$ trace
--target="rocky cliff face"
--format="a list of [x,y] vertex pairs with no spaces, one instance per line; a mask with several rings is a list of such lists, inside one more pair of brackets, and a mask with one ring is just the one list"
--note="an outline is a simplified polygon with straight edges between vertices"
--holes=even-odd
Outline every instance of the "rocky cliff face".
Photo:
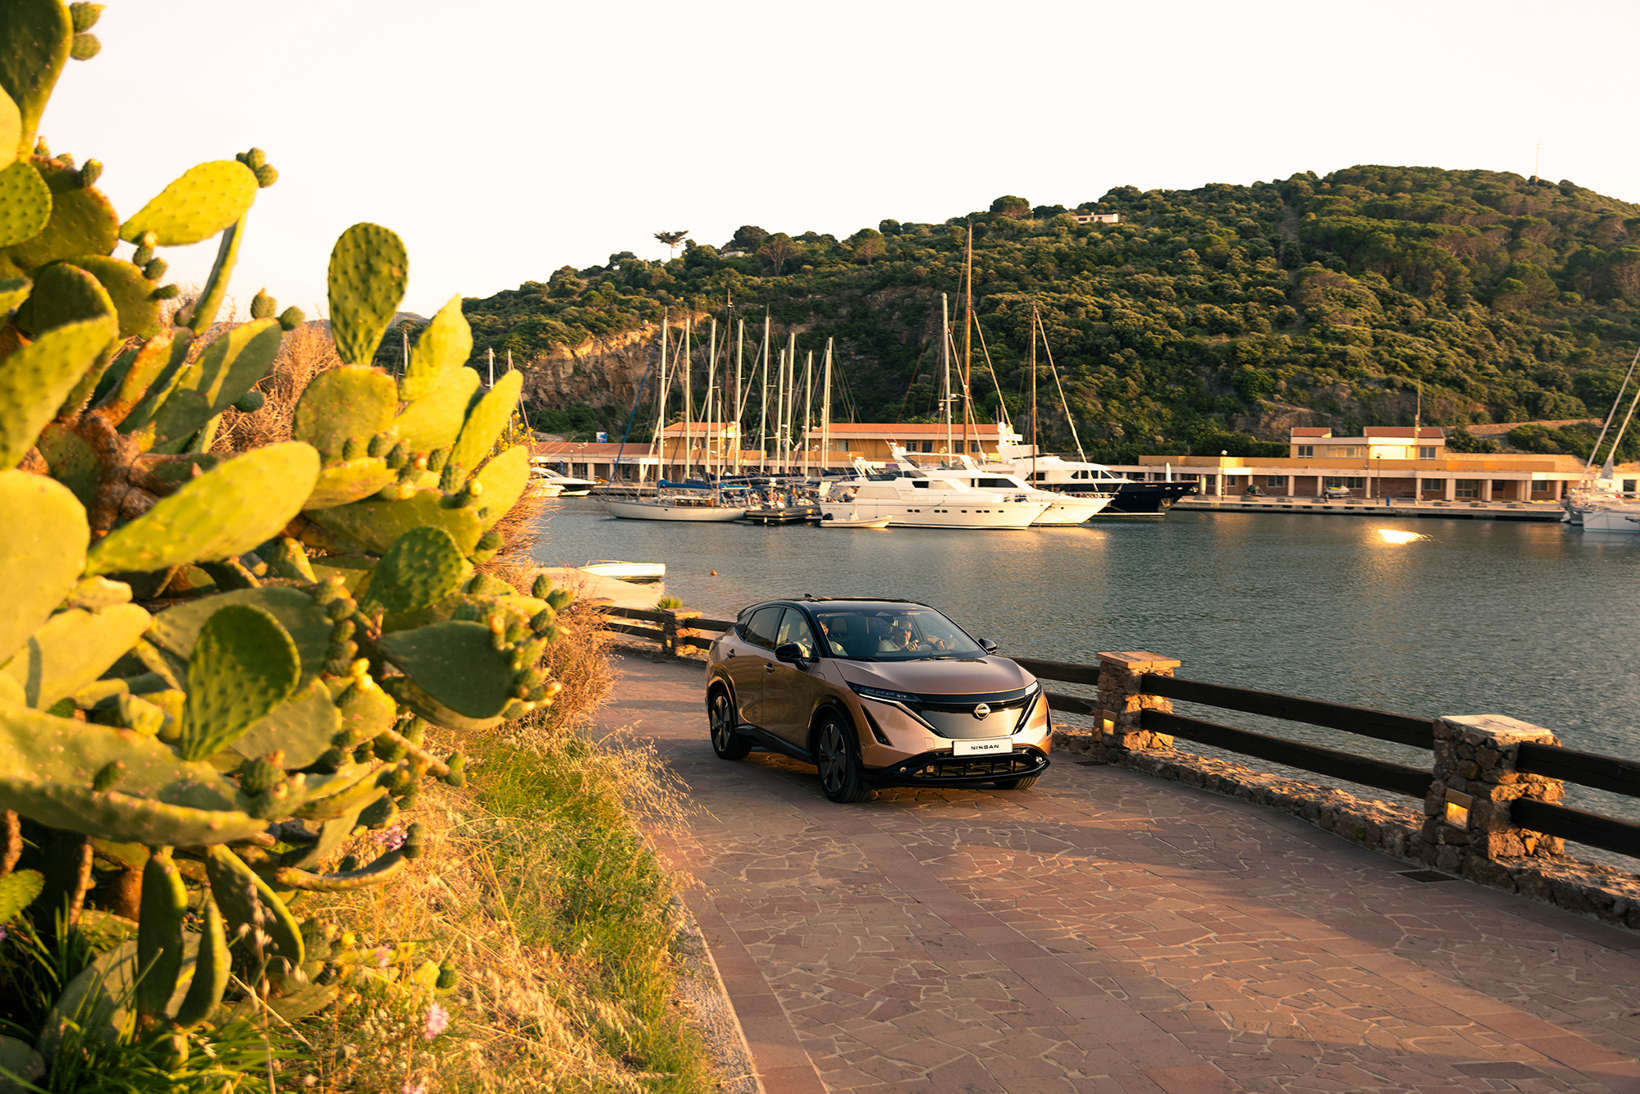
[[592,407],[631,406],[658,353],[658,326],[648,325],[607,337],[593,337],[575,347],[559,347],[524,362],[524,398],[533,405],[563,409],[583,403]]

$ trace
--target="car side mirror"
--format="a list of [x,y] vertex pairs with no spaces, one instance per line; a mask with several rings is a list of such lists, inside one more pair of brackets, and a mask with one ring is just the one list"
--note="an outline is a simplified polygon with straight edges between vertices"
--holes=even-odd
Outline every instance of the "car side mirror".
[[779,646],[775,651],[775,656],[778,661],[792,663],[801,663],[807,660],[800,645],[796,643],[787,643]]
[[998,646],[994,641],[983,638],[977,640],[979,645],[987,655],[993,655],[997,652]]

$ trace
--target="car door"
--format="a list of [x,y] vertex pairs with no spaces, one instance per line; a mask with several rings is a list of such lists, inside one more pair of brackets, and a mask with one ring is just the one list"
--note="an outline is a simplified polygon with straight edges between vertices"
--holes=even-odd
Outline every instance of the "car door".
[[817,643],[811,626],[803,611],[793,607],[785,607],[775,641],[775,648],[794,643],[802,649],[805,660],[802,666],[770,659],[770,667],[765,676],[761,713],[764,720],[761,724],[769,733],[806,748],[809,717],[824,688],[814,671],[817,664]]
[[764,695],[765,679],[774,663],[773,652],[782,614],[785,609],[779,604],[758,609],[737,632],[738,641],[732,642],[724,660],[725,670],[733,687],[741,723],[763,727],[764,723],[761,709]]

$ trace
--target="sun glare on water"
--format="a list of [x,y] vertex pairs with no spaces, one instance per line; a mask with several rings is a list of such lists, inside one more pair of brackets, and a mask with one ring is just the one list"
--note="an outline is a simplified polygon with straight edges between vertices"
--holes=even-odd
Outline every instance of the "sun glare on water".
[[1387,542],[1393,544],[1404,544],[1428,538],[1420,533],[1393,529],[1384,528],[1377,530],[1379,535]]

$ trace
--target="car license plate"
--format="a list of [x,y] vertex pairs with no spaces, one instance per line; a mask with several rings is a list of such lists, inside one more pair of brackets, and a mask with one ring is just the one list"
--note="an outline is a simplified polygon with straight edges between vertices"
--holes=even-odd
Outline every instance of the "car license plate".
[[982,739],[958,739],[953,741],[953,755],[958,756],[1007,753],[1012,751],[1012,737],[998,737]]

